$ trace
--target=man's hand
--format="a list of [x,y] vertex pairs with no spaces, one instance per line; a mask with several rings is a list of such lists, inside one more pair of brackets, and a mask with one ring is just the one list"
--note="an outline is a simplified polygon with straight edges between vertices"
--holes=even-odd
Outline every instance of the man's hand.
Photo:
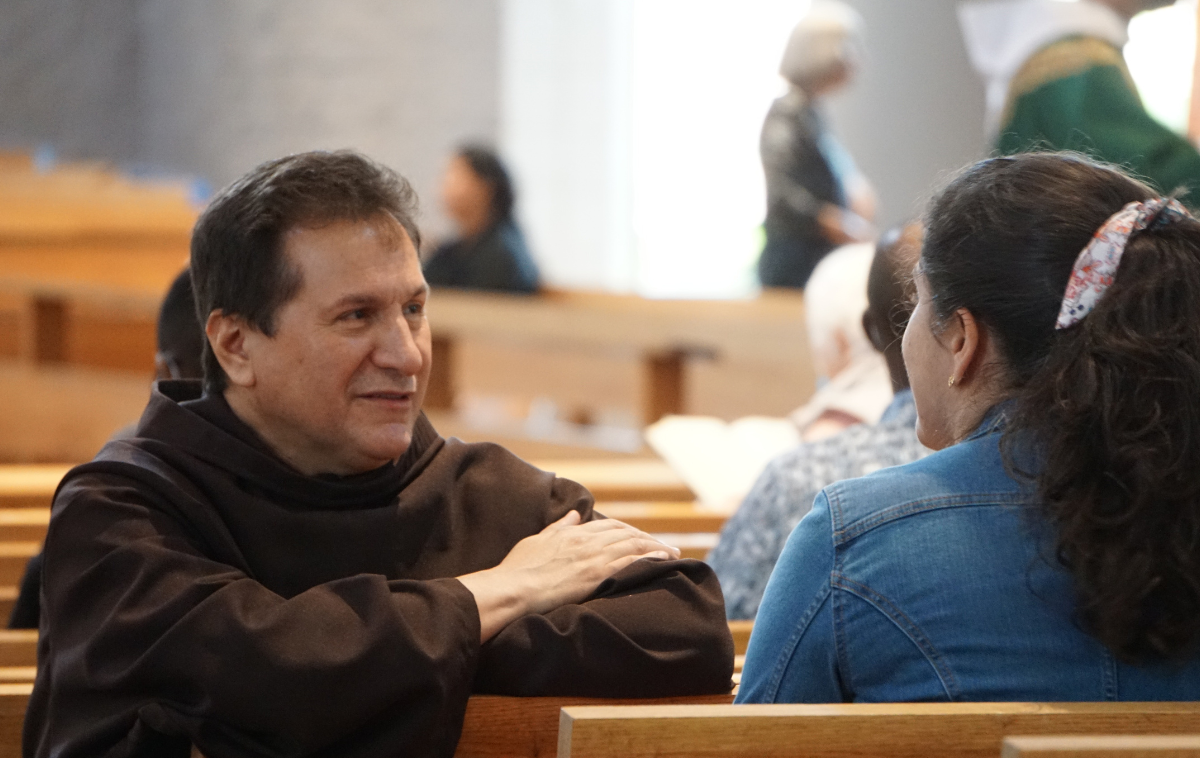
[[663,543],[645,533],[619,521],[607,519],[580,524],[581,515],[573,509],[562,518],[536,534],[521,540],[497,567],[457,578],[475,595],[481,622],[481,642],[485,642],[514,620],[529,613],[544,613],[566,604],[580,602],[595,590],[600,583],[640,558],[679,558],[679,550]]

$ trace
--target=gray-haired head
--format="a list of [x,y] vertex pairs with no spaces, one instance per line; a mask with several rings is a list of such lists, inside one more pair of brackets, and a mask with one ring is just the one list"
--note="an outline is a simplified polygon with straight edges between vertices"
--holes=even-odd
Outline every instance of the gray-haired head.
[[852,73],[865,55],[864,26],[862,16],[851,7],[836,0],[818,0],[794,28],[784,52],[779,69],[781,75],[793,85],[807,92],[823,89],[828,83],[838,81]]

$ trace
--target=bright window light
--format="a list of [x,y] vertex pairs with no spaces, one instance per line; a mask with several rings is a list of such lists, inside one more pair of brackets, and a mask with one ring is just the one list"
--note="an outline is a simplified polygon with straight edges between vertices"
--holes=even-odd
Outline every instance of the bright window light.
[[1162,123],[1181,134],[1186,133],[1193,74],[1196,39],[1196,0],[1181,0],[1173,5],[1140,14],[1133,19],[1129,28],[1129,41],[1124,50],[1126,61],[1148,111]]
[[765,213],[765,187],[758,151],[760,129],[771,102],[785,91],[777,69],[788,35],[810,5],[808,0],[639,0],[633,5],[631,146],[636,289],[648,296],[722,297],[748,294],[756,287],[753,265],[762,243],[760,227]]

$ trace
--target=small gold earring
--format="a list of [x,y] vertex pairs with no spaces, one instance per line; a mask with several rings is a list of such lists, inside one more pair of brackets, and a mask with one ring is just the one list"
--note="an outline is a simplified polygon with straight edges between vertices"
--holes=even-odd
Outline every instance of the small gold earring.
[[955,383],[955,380],[953,375],[951,375],[948,380],[948,387],[953,387]]

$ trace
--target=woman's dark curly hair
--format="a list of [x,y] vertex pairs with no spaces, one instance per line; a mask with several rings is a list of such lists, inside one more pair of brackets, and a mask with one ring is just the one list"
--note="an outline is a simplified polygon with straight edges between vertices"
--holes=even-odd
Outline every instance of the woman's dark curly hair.
[[[1133,662],[1182,657],[1192,652],[1200,638],[1200,222],[1159,223],[1131,237],[1114,281],[1091,314],[1072,327],[1056,331],[1055,323],[1074,260],[1106,220],[1128,203],[1155,197],[1157,193],[1116,169],[1075,154],[1045,153],[984,160],[959,175],[930,206],[921,265],[932,292],[935,315],[944,319],[961,307],[969,310],[999,342],[1015,404],[1003,439],[1009,469],[1035,478],[1042,506],[1056,533],[1056,557],[1075,578],[1078,622],[1123,660]],[[1017,466],[1018,451],[1032,451],[1037,466]]]

